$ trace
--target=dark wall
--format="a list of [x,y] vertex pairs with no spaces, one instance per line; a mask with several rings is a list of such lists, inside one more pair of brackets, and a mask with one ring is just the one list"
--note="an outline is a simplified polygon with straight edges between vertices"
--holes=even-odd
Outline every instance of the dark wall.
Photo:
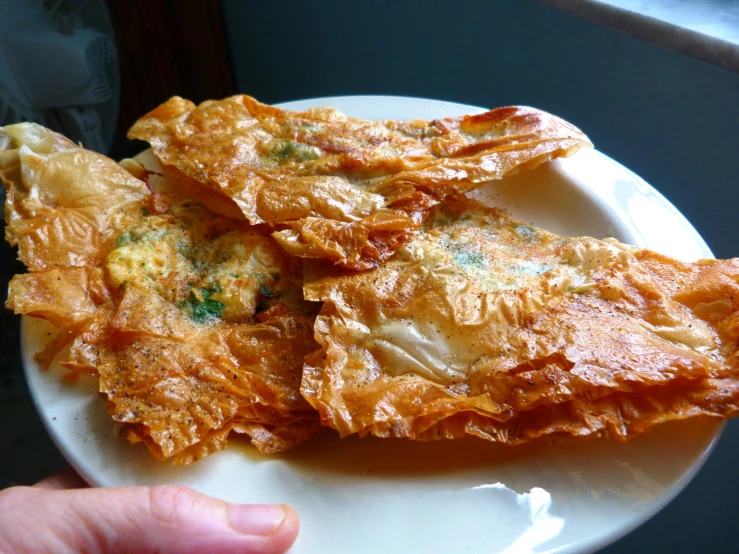
[[318,96],[353,94],[396,94],[437,98],[490,107],[508,104],[528,104],[553,112],[580,126],[601,150],[631,168],[666,195],[692,221],[719,257],[739,256],[739,244],[733,206],[739,204],[739,146],[734,137],[739,121],[739,75],[578,19],[527,0],[424,2],[408,0],[340,3],[323,0],[273,3],[223,0],[237,89],[269,103]]
[[120,100],[117,128],[108,154],[115,159],[133,156],[148,147],[144,142],[126,140],[126,133],[135,121],[174,95],[182,96],[196,102],[233,95],[233,79],[228,57],[229,50],[225,34],[220,0],[202,0],[178,3],[175,10],[169,2],[153,2],[149,0],[106,0],[117,44],[120,73]]

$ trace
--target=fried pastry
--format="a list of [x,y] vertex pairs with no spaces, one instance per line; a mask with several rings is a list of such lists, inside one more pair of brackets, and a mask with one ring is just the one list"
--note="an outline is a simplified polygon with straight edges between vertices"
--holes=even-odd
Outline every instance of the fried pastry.
[[468,191],[524,168],[532,168],[547,160],[568,155],[591,143],[576,127],[554,116],[532,108],[512,107],[495,109],[482,114],[423,122],[367,121],[348,117],[329,107],[293,113],[262,104],[244,94],[219,101],[207,101],[198,106],[176,96],[136,122],[128,137],[148,141],[167,171],[176,176],[194,179],[234,199],[248,220],[255,224],[268,223],[275,231],[274,238],[294,256],[325,259],[348,268],[367,269],[377,266],[414,235],[431,206],[453,193]]
[[434,207],[421,232],[378,269],[357,274],[314,261],[306,276],[305,298],[325,302],[316,322],[316,338],[322,347],[307,358],[301,389],[305,398],[320,412],[322,423],[338,430],[343,437],[353,433],[426,440],[472,435],[507,444],[517,444],[548,435],[600,435],[626,440],[661,422],[702,415],[728,418],[739,408],[737,361],[739,326],[739,260],[711,260],[683,263],[611,240],[561,237],[511,219],[506,213],[462,197]]
[[133,442],[143,441],[157,458],[186,464],[224,447],[230,431],[246,433],[261,452],[281,451],[306,439],[319,426],[316,413],[298,392],[304,356],[317,347],[312,335],[316,307],[302,299],[301,261],[286,254],[264,229],[213,212],[189,199],[151,191],[145,183],[108,158],[81,148],[47,129],[29,123],[7,126],[0,131],[0,170],[8,193],[6,239],[19,247],[19,255],[30,271],[12,278],[7,306],[19,314],[48,319],[60,332],[37,357],[46,366],[69,346],[59,363],[70,370],[97,375],[112,418],[123,424],[123,434]]

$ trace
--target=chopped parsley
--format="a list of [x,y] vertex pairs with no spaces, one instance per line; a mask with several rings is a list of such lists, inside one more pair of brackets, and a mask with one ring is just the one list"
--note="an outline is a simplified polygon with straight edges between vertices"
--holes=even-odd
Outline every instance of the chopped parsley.
[[463,250],[456,253],[454,257],[455,261],[461,266],[465,267],[474,266],[485,266],[485,257],[480,253]]
[[540,239],[537,230],[527,225],[519,225],[516,227],[516,231],[521,239],[533,243],[537,243]]
[[190,318],[199,323],[204,323],[214,319],[221,319],[223,314],[224,304],[210,298],[214,294],[218,293],[222,290],[216,283],[207,288],[201,288],[197,289],[199,294],[194,293],[195,286],[190,285],[190,291],[187,299],[179,303],[179,307],[189,312]]
[[116,247],[120,247],[131,242],[131,236],[129,232],[124,232],[126,233],[121,234],[117,240],[116,243]]
[[212,319],[221,319],[223,314],[224,304],[220,302],[208,299],[205,299],[202,303],[198,302],[191,303],[191,318],[200,324]]
[[320,153],[316,147],[296,142],[292,140],[284,139],[278,141],[271,153],[281,164],[291,160],[302,162],[316,159],[320,157]]

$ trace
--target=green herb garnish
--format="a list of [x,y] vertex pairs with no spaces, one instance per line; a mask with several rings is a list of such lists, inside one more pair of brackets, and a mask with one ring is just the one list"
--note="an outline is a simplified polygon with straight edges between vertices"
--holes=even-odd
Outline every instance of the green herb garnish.
[[454,258],[457,263],[461,266],[485,266],[485,257],[481,253],[462,250],[455,254]]
[[271,153],[281,164],[291,159],[297,161],[301,162],[318,159],[321,155],[315,147],[307,145],[290,140],[279,140]]
[[190,291],[187,299],[179,303],[179,307],[189,312],[191,318],[198,323],[205,323],[210,320],[215,319],[221,319],[224,307],[224,304],[218,301],[210,299],[211,295],[221,292],[221,289],[216,283],[207,288],[198,289],[202,298],[202,302],[193,291],[194,287],[190,284]]
[[209,320],[214,319],[221,319],[223,314],[224,304],[220,302],[208,299],[206,299],[201,303],[199,302],[191,303],[191,315],[192,319],[199,323],[204,323]]
[[131,242],[131,236],[129,232],[126,232],[119,236],[119,237],[116,242],[116,247],[120,247]]

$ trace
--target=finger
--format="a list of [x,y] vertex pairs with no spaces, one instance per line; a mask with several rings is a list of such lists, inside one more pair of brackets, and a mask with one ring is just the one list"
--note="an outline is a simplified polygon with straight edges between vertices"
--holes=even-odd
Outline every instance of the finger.
[[154,487],[129,487],[106,489],[49,490],[37,487],[16,487],[0,492],[0,551],[25,552],[55,551],[86,552],[112,551],[119,552],[175,552],[180,553],[211,552],[215,553],[246,552],[256,554],[285,552],[295,540],[299,525],[297,515],[288,506],[231,504],[202,495],[184,487],[158,486]]
[[67,467],[35,484],[34,487],[45,489],[58,490],[68,489],[85,488],[89,485],[81,478],[73,468]]

